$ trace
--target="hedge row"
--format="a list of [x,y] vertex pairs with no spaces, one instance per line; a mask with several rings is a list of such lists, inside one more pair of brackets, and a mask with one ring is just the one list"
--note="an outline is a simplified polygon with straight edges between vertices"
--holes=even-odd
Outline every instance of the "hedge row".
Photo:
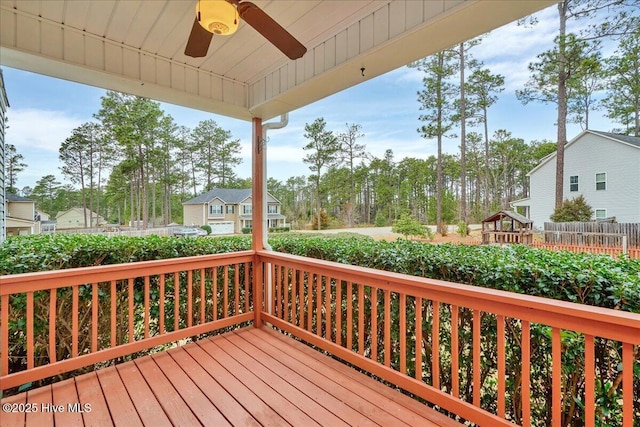
[[[271,237],[269,241],[274,250],[298,255],[414,275],[605,307],[640,313],[640,261],[626,258],[614,259],[606,255],[593,255],[531,248],[526,246],[513,246],[502,248],[493,246],[435,245],[402,240],[388,242],[357,238],[302,237],[297,235]],[[28,236],[8,239],[0,248],[0,275],[180,257],[251,249],[250,239],[246,236],[232,237],[179,239],[151,236],[142,238],[122,237],[108,237],[97,235],[61,235]]]

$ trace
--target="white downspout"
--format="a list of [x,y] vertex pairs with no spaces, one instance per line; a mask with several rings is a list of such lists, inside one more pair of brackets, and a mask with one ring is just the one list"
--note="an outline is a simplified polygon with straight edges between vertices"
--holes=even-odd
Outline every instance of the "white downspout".
[[269,130],[282,129],[288,125],[288,113],[285,113],[280,116],[280,121],[276,122],[271,122],[263,124],[262,132],[263,156],[263,210],[263,221],[265,222],[263,225],[263,240],[265,249],[272,250],[271,246],[268,243],[268,214],[267,191],[267,131]]
[[[262,167],[263,173],[263,244],[266,250],[272,250],[272,248],[268,242],[268,225],[267,180],[267,131],[284,128],[288,123],[288,113],[283,113],[280,118],[280,121],[267,123],[263,124],[262,129],[262,146],[263,154],[262,159],[263,163]],[[273,315],[273,302],[271,298],[273,284],[271,274],[271,269],[270,267],[265,270],[266,291],[267,299],[267,312]]]

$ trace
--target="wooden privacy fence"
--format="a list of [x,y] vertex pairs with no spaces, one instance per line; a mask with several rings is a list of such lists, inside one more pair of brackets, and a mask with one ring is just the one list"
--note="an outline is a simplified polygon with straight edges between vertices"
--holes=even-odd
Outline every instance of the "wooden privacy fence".
[[640,223],[616,223],[582,222],[552,223],[546,222],[544,225],[544,239],[545,243],[572,245],[622,247],[622,237],[626,235],[628,246],[635,247],[640,247]]
[[[618,257],[625,253],[622,247],[596,246],[577,245],[567,244],[559,244],[538,242],[534,242],[529,245],[530,246],[543,249],[560,251],[563,250],[577,253],[606,254],[614,257]],[[640,247],[627,247],[626,252],[627,256],[634,259],[640,259]]]

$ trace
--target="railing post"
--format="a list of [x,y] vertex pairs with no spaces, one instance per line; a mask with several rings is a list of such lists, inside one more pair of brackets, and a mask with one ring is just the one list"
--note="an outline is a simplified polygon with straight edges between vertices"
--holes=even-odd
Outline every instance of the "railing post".
[[[254,251],[263,250],[265,246],[263,231],[264,223],[264,208],[263,204],[264,188],[264,176],[263,172],[264,164],[263,160],[264,154],[264,147],[262,118],[253,118],[252,135],[252,248]],[[253,263],[253,294],[254,326],[258,328],[262,327],[263,292],[266,292],[264,280],[264,264],[256,253]]]
[[625,235],[623,235],[622,238],[622,253],[624,254],[628,254],[628,237]]

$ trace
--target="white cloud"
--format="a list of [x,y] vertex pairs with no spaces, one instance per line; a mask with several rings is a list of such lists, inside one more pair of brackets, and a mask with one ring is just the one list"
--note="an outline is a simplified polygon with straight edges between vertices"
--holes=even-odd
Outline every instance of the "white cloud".
[[41,150],[58,153],[61,142],[71,135],[72,130],[82,124],[82,120],[76,117],[71,116],[62,111],[56,111],[33,109],[10,109],[7,114],[9,127],[6,133],[7,143],[15,145],[19,152],[26,150]]

